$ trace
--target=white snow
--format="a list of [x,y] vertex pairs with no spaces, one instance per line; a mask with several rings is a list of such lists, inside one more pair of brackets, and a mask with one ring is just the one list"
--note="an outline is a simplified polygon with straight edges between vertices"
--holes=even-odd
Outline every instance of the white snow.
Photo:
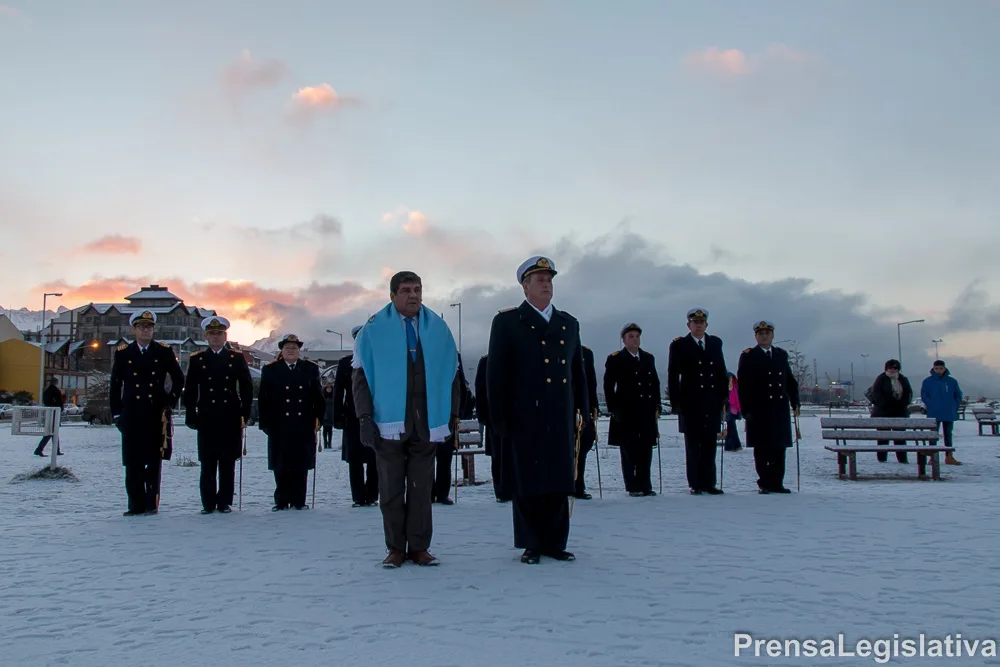
[[[838,480],[834,455],[822,449],[817,417],[802,417],[802,494],[761,496],[756,493],[751,450],[725,455],[725,496],[689,496],[686,488],[683,451],[674,421],[663,420],[663,496],[630,499],[623,492],[617,451],[601,447],[604,499],[598,499],[596,458],[591,453],[587,475],[592,501],[576,501],[569,546],[577,561],[521,565],[511,540],[511,506],[495,504],[490,484],[460,489],[456,506],[435,506],[432,552],[442,560],[438,568],[380,569],[384,546],[379,509],[350,507],[346,464],[340,460],[339,439],[320,455],[315,509],[270,513],[272,486],[262,433],[252,427],[244,469],[242,513],[199,515],[198,468],[174,465],[184,457],[195,458],[193,432],[179,427],[173,462],[165,464],[160,515],[124,519],[125,497],[117,431],[109,427],[64,427],[62,461],[81,481],[9,481],[48,462],[30,455],[37,442],[0,427],[0,465],[7,476],[0,485],[0,630],[4,665],[98,667],[113,665],[396,665],[438,667],[457,665],[689,666],[789,664],[875,665],[873,657],[803,658],[734,657],[734,633],[747,632],[758,638],[845,639],[914,638],[997,638],[1000,529],[1000,438],[977,436],[974,420],[955,424],[960,467],[943,466],[944,481],[917,481],[916,464],[876,463],[874,455],[859,455],[860,482]],[[997,659],[979,657],[960,660],[897,658],[892,664],[1000,664]],[[786,486],[795,489],[795,450],[789,450]],[[477,458],[478,478],[489,478],[489,459]]]

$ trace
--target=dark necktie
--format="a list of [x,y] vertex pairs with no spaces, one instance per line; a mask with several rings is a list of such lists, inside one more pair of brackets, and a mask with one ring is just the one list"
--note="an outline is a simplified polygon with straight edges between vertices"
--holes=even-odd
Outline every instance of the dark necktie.
[[766,352],[768,358],[770,359],[772,358],[771,351],[770,349],[767,349]]
[[417,338],[413,323],[413,318],[408,317],[405,318],[406,328],[407,346],[412,360],[416,362],[417,354]]
[[145,354],[146,349],[144,348],[140,348],[140,352],[141,356]]
[[705,347],[703,338],[698,341],[699,346],[702,351],[704,351]]

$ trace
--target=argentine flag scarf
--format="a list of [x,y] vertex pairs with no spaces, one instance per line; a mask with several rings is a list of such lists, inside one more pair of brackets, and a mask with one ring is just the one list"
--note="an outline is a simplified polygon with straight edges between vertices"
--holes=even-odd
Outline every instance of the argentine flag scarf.
[[[393,304],[389,303],[366,322],[356,337],[353,367],[363,369],[372,395],[374,411],[373,418],[383,439],[398,440],[405,429],[408,351],[404,322]],[[450,433],[451,403],[452,386],[457,370],[457,348],[450,329],[443,319],[423,305],[417,317],[419,344],[422,349],[426,384],[427,412],[431,442],[443,442]]]

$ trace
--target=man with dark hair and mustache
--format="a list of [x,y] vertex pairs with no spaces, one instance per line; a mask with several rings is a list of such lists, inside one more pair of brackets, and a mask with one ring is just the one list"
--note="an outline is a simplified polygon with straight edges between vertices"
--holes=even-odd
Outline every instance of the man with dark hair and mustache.
[[422,280],[413,271],[401,271],[390,279],[390,302],[365,323],[355,341],[352,384],[362,443],[376,451],[380,500],[387,554],[382,563],[385,568],[400,568],[407,559],[421,566],[439,565],[439,560],[428,551],[432,536],[432,501],[435,455],[440,443],[445,442],[457,426],[460,396],[457,347],[449,328],[441,317],[422,304]]

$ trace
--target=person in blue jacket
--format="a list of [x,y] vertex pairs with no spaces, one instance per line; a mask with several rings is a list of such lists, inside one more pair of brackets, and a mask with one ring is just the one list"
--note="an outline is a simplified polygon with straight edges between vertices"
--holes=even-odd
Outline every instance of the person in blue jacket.
[[[936,360],[928,377],[924,379],[921,388],[921,399],[924,404],[927,417],[936,419],[942,431],[945,446],[953,447],[953,426],[958,416],[958,410],[963,398],[963,394],[958,382],[951,375],[943,360]],[[962,464],[954,458],[952,453],[948,453],[945,460],[945,464],[956,465]]]

